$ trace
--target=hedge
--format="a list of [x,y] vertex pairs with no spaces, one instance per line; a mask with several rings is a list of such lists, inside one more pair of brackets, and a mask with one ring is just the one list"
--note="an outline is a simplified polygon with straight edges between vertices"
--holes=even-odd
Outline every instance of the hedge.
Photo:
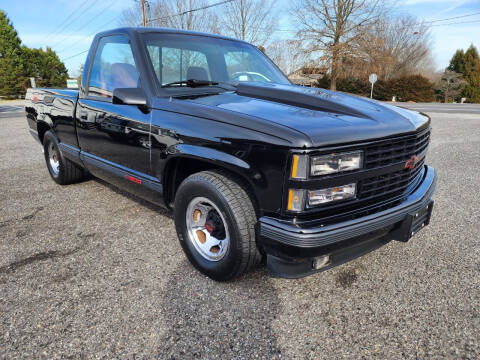
[[[374,86],[373,99],[391,101],[394,95],[398,101],[430,102],[435,100],[435,95],[434,84],[424,77],[420,75],[410,75],[388,80],[378,80]],[[341,78],[337,80],[337,90],[364,96],[370,96],[370,83],[365,79],[351,79]],[[326,76],[317,81],[316,87],[330,88],[330,78]]]

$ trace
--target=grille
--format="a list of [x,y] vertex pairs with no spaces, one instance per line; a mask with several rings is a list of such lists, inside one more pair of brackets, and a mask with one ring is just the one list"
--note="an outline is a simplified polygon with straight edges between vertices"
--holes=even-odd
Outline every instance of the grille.
[[[413,156],[422,154],[427,148],[429,143],[430,133],[429,128],[416,134],[369,146],[365,147],[365,154],[364,167],[369,168],[375,168],[394,164],[406,161]],[[413,169],[405,169],[365,179],[359,182],[357,197],[360,200],[382,199],[391,198],[404,194],[411,185],[416,182],[423,167],[424,159],[422,158]]]
[[306,214],[304,218],[316,221],[320,216],[322,225],[356,218],[388,209],[401,203],[405,197],[418,183],[423,173],[424,157],[419,161],[412,170],[403,168],[403,164],[414,155],[421,155],[428,147],[430,136],[430,130],[428,129],[415,134],[381,141],[358,148],[364,150],[364,168],[372,170],[388,166],[402,164],[401,169],[397,166],[395,171],[362,179],[357,184],[357,200],[347,201],[341,203],[328,205],[324,207],[312,208],[311,214]]
[[371,146],[367,146],[365,150],[364,167],[367,168],[374,168],[393,164],[398,162],[405,161],[415,155],[421,154],[428,146],[430,135],[429,128],[419,133],[397,139],[388,140]]
[[394,197],[403,194],[412,183],[416,182],[424,163],[423,158],[422,161],[418,162],[414,169],[407,169],[365,179],[360,182],[357,197],[361,200],[367,200],[386,197]]

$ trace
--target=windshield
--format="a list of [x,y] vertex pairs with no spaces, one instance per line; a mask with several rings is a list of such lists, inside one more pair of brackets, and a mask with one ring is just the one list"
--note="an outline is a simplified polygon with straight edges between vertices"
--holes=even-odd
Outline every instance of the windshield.
[[144,33],[143,38],[147,51],[158,81],[161,86],[181,82],[177,86],[185,85],[185,80],[197,80],[207,82],[213,82],[235,84],[239,82],[261,82],[286,84],[290,83],[280,70],[258,49],[254,46],[243,42],[198,35],[163,33]]

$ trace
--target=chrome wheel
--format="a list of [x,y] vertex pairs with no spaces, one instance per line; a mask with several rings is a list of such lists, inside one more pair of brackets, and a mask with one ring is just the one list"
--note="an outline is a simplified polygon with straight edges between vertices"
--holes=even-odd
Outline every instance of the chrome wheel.
[[192,243],[200,255],[206,259],[212,261],[220,261],[226,254],[230,244],[230,236],[225,218],[216,205],[208,199],[203,197],[196,197],[189,202],[186,213],[186,223],[189,241]]
[[59,170],[60,164],[58,154],[55,148],[53,143],[48,144],[48,157],[51,170],[52,171],[54,176],[58,176],[60,169]]

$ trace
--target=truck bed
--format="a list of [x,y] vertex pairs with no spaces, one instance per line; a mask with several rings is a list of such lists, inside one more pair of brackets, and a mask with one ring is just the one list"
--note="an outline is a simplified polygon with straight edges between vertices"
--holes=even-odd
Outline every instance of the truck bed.
[[36,124],[48,124],[55,132],[60,141],[73,146],[78,146],[74,122],[74,113],[79,91],[75,89],[57,88],[31,88],[27,90],[25,101],[25,109],[29,127],[31,133],[35,139],[42,143],[44,134],[48,127]]

